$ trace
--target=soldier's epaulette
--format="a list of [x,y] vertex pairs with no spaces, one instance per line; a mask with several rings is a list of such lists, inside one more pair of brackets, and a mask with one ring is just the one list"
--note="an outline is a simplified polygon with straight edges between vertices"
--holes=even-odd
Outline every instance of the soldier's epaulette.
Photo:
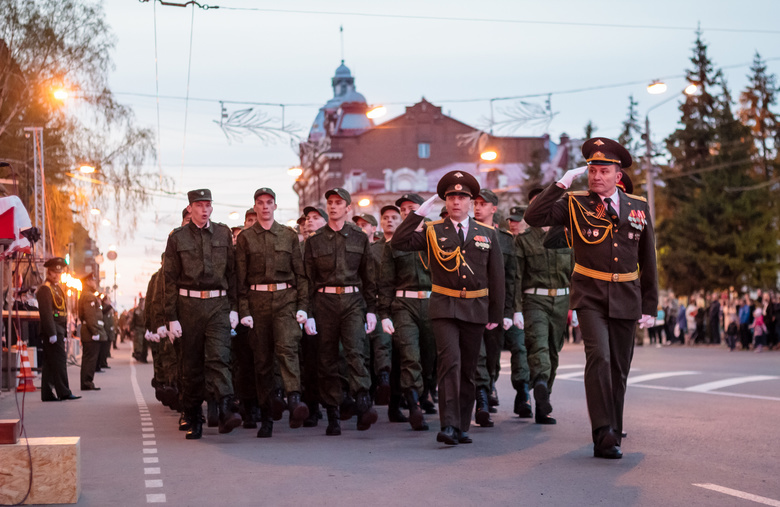
[[647,200],[645,197],[637,195],[631,194],[626,194],[626,196],[639,200],[645,202],[647,202]]
[[589,195],[589,191],[585,190],[582,190],[578,191],[573,191],[566,193],[570,196],[585,196]]
[[426,222],[427,227],[428,226],[431,226],[443,223],[445,219],[441,219],[439,220]]
[[476,223],[487,228],[492,229],[490,230],[494,229],[494,227],[485,223],[475,220]]

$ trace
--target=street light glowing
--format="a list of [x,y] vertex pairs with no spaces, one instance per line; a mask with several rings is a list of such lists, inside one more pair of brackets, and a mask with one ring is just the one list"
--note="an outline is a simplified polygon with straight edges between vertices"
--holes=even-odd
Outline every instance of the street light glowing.
[[117,249],[117,245],[113,244],[108,246],[108,251],[116,251]]
[[230,213],[229,217],[231,220],[235,220],[239,218],[240,214],[236,211]]
[[685,88],[684,93],[687,95],[694,95],[698,90],[698,85],[692,83]]
[[287,172],[290,176],[297,180],[299,178],[300,178],[303,173],[303,169],[300,167],[290,167]]
[[56,100],[63,101],[67,100],[69,96],[68,91],[64,89],[61,88],[54,90],[53,95]]
[[378,118],[384,116],[387,112],[387,107],[380,105],[374,107],[366,112],[366,116],[371,119]]
[[358,203],[359,206],[364,207],[369,206],[371,203],[370,199],[366,198],[362,198]]
[[486,151],[482,153],[481,152],[480,158],[485,161],[492,161],[497,159],[497,153],[494,151]]
[[90,211],[91,214],[96,216],[101,214],[101,210],[97,208],[92,208]]
[[111,225],[111,221],[107,218],[102,221],[102,225],[106,226],[110,226]]
[[648,84],[647,91],[648,93],[653,95],[666,93],[667,89],[667,85],[661,81],[655,81],[649,85]]
[[86,165],[81,165],[78,171],[84,174],[90,174],[95,172],[96,170],[94,166]]

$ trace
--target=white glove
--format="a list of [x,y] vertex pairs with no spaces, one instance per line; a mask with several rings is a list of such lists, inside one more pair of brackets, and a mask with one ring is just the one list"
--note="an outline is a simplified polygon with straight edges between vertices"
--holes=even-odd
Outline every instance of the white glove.
[[99,341],[100,336],[98,335],[93,335],[92,338],[93,341]]
[[524,329],[524,318],[522,312],[517,312],[513,314],[513,324],[520,329]]
[[168,327],[170,331],[170,333],[174,338],[178,338],[182,336],[182,329],[181,325],[179,321],[171,321],[173,322],[169,322]]
[[643,314],[641,318],[639,320],[640,328],[644,329],[645,328],[653,327],[655,323],[655,317],[648,315]]
[[296,321],[300,324],[305,324],[307,320],[308,317],[306,312],[302,310],[298,310],[296,314]]
[[148,340],[150,339],[151,332],[150,330],[146,330],[144,336],[145,339]]
[[386,318],[381,321],[383,331],[388,334],[392,335],[395,331],[393,323],[391,319],[390,318]]
[[56,343],[57,339],[57,337],[58,336],[54,335],[50,337],[49,338],[49,343],[52,344]]
[[503,321],[503,328],[504,330],[508,330],[513,324],[513,323],[512,319],[506,318],[504,318]]
[[231,311],[229,315],[229,319],[232,330],[236,328],[239,322],[238,313],[235,311]]
[[434,202],[439,196],[435,194],[427,200],[416,210],[413,212],[419,216],[425,217],[432,211],[434,206]]
[[153,342],[158,343],[160,342],[160,337],[159,335],[155,333],[151,333],[149,339],[149,340]]
[[305,323],[304,328],[305,332],[309,335],[316,335],[317,333],[316,325],[315,320],[314,318],[308,318]]
[[369,333],[373,332],[376,327],[377,321],[376,315],[373,313],[367,313],[366,318],[366,332]]
[[251,328],[253,328],[253,317],[249,316],[245,316],[247,317],[243,317],[240,321],[240,323],[246,327]]
[[168,333],[166,328],[163,324],[163,326],[158,327],[155,333],[156,335],[157,333],[158,337],[163,337],[168,336],[169,333]]
[[558,182],[560,184],[566,189],[570,187],[575,179],[589,170],[587,165],[580,167],[567,171]]
[[484,327],[488,330],[492,330],[498,327],[498,323],[489,323]]

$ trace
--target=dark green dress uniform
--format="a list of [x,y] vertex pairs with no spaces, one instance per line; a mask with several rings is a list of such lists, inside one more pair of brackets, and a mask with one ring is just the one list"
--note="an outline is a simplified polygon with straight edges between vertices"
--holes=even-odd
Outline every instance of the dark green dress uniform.
[[139,298],[138,304],[132,310],[131,321],[130,323],[133,334],[133,357],[140,362],[147,363],[149,348],[148,342],[145,338],[145,298]]
[[[94,293],[85,287],[78,301],[78,312],[81,323],[80,335],[82,344],[81,385],[81,390],[98,390],[94,383],[94,374],[97,368],[100,349],[100,342],[108,340],[104,327],[101,301]],[[94,340],[92,336],[99,336],[98,340]]]
[[370,377],[365,361],[366,331],[366,313],[375,313],[376,295],[374,267],[366,234],[356,225],[346,222],[340,231],[334,231],[326,224],[306,240],[304,261],[308,282],[312,313],[309,317],[315,319],[319,340],[319,357],[318,372],[320,397],[322,402],[328,409],[329,421],[336,416],[343,397],[343,393],[339,373],[339,345],[342,346],[347,367],[347,377],[350,393],[356,400],[359,414],[373,410],[369,394]]
[[[429,255],[432,286],[429,311],[437,347],[437,365],[439,396],[439,412],[442,431],[447,433],[447,443],[466,442],[468,437],[462,438],[462,433],[469,430],[475,399],[475,371],[485,325],[490,322],[501,323],[505,301],[503,262],[497,236],[493,227],[478,222],[469,217],[469,225],[462,245],[453,222],[448,218],[427,224],[424,231],[415,231],[424,217],[411,212],[398,228],[391,241],[392,248],[404,251],[427,251]],[[471,196],[479,192],[479,186],[474,179]],[[452,177],[454,173],[443,176],[442,181]]]
[[166,322],[179,321],[182,331],[180,350],[181,374],[181,402],[184,409],[199,417],[201,404],[206,399],[221,401],[221,409],[227,409],[225,400],[233,395],[230,367],[231,344],[229,312],[238,310],[235,281],[235,262],[231,230],[223,224],[210,221],[205,227],[200,228],[193,222],[173,230],[169,236],[164,256],[163,271],[165,318]]
[[[151,276],[147,286],[144,309],[144,328],[155,334],[157,328],[153,323],[154,320],[153,315],[155,308],[160,302],[156,298],[157,294],[156,287],[162,272],[158,270]],[[161,337],[160,342],[149,342],[149,348],[152,354],[155,389],[159,385],[163,385],[165,381],[162,365],[162,358],[160,351],[162,342],[167,337]]]
[[300,402],[301,384],[299,353],[301,329],[296,320],[296,313],[300,310],[308,312],[308,286],[297,234],[294,230],[275,222],[268,231],[257,222],[239,234],[236,245],[236,260],[240,318],[251,316],[253,320],[253,328],[249,330],[249,341],[254,358],[255,382],[258,402],[265,422],[269,415],[271,394],[275,387],[274,370],[274,357],[278,363],[285,391],[288,395],[290,411],[290,426],[298,428],[308,415],[308,408]]
[[[393,352],[392,341],[392,337],[382,329],[381,324],[378,319],[377,327],[368,335],[368,341],[371,349],[370,352],[373,363],[373,373],[377,376],[376,405],[387,405],[389,402],[390,390],[390,374],[392,366],[392,356]],[[387,243],[386,239],[382,237],[370,245],[369,248],[374,266],[373,270],[376,277],[379,274],[384,250]]]
[[[613,218],[606,213],[607,208],[597,193],[587,191],[568,192],[556,184],[552,184],[533,200],[526,211],[525,220],[531,226],[564,225],[569,226],[576,262],[571,283],[571,308],[577,311],[586,352],[585,386],[587,403],[593,432],[594,456],[617,458],[623,456],[620,450],[625,392],[633,350],[637,320],[643,315],[656,316],[658,300],[656,254],[653,227],[646,200],[618,189],[619,205],[618,214]],[[595,138],[585,142],[582,151],[589,164],[618,163],[624,168],[631,166],[631,157],[623,147],[609,139]]]
[[553,423],[554,419],[547,417],[550,412],[549,393],[552,389],[559,361],[559,353],[562,348],[566,329],[569,304],[569,288],[573,265],[572,249],[568,248],[551,249],[544,246],[546,233],[542,228],[532,227],[516,237],[518,273],[516,281],[515,310],[523,312],[526,344],[531,386],[534,390],[534,395],[537,402],[536,415],[537,422],[546,423]]
[[[43,347],[41,390],[42,401],[51,401],[72,397],[67,374],[67,355],[65,345],[65,340],[67,336],[67,306],[64,292],[59,284],[47,281],[36,290],[40,319],[40,329],[39,333]],[[58,339],[52,344],[48,339],[54,335]]]
[[[489,417],[488,393],[492,392],[499,377],[501,352],[505,341],[505,333],[510,332],[504,330],[501,321],[498,327],[492,330],[484,330],[483,340],[475,378],[477,388],[476,397],[476,410],[475,419],[477,423],[484,427],[493,427],[493,422]],[[515,284],[517,269],[515,254],[514,238],[509,232],[499,229],[495,229],[503,259],[505,288],[505,299],[503,317],[511,320],[514,312]],[[512,354],[518,353],[516,342]]]

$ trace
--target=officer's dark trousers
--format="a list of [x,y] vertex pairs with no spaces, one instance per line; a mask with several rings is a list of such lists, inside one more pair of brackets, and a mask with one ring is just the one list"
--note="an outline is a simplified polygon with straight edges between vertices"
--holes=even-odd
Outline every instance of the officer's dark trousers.
[[611,427],[618,436],[622,433],[623,412],[627,378],[633,353],[636,319],[615,319],[609,318],[598,311],[583,309],[576,309],[582,334],[586,357],[584,380],[587,403],[595,442],[596,430],[606,426]]
[[107,359],[110,355],[111,342],[107,340],[107,341],[100,341],[100,347],[98,361],[98,367],[101,368],[108,366]]
[[82,351],[80,380],[82,389],[94,387],[94,375],[97,367],[100,348],[100,342],[92,340],[86,328],[82,328],[82,333],[88,336],[82,336]]
[[475,373],[485,324],[473,323],[451,318],[432,319],[432,327],[437,345],[438,359],[439,414],[441,426],[452,426],[463,431],[469,431],[475,399]]
[[[421,352],[423,348],[421,342],[424,336],[433,343],[431,323],[428,317],[428,299],[400,298],[395,298],[391,304],[392,319],[395,329],[393,336],[393,352],[398,352],[400,363],[400,389],[405,392],[414,389],[419,395],[424,388]],[[432,358],[431,362],[435,362],[435,350]]]
[[370,387],[370,376],[366,366],[365,353],[367,337],[365,331],[365,303],[361,294],[333,294],[315,293],[313,304],[315,320],[319,338],[319,356],[318,373],[321,401],[325,406],[339,406],[344,396],[339,373],[339,347],[341,343],[346,364],[346,376],[350,392],[353,396],[360,390],[368,391]]
[[231,342],[229,316],[230,307],[227,297],[202,299],[179,296],[177,300],[177,313],[182,329],[180,352],[182,393],[181,398],[184,409],[199,408],[204,399],[217,400],[233,394],[230,366]]
[[69,385],[67,370],[67,355],[64,342],[65,330],[63,327],[61,333],[58,325],[57,332],[57,341],[53,344],[49,343],[48,337],[42,337],[43,351],[41,392],[42,400],[51,400],[56,397],[62,399],[72,394]]

